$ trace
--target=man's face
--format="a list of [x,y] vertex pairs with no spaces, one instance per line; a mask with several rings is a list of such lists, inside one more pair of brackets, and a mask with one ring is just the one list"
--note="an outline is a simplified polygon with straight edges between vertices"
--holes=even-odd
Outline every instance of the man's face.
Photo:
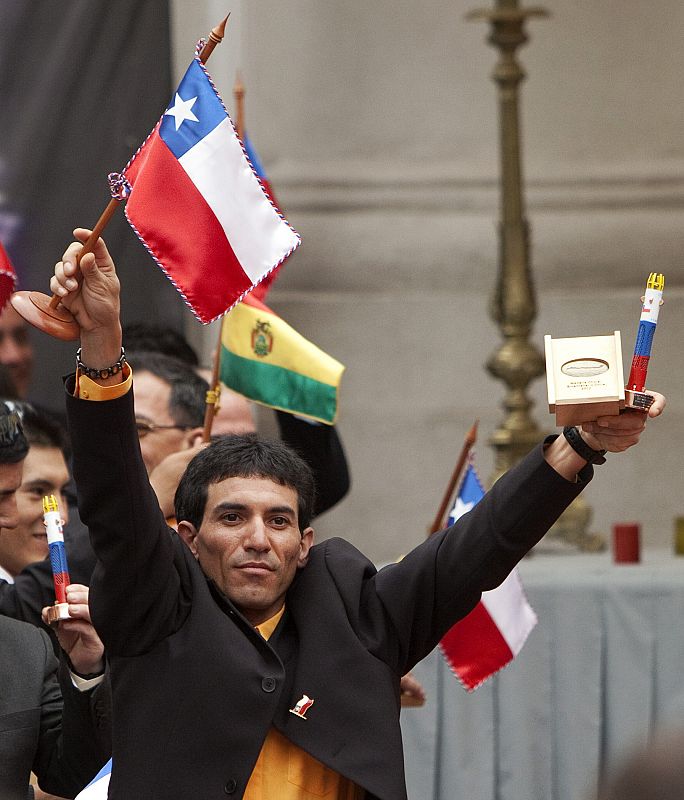
[[0,537],[2,537],[4,529],[12,529],[17,525],[18,519],[18,513],[16,499],[16,493],[22,481],[23,460],[18,463],[14,464],[0,464]]
[[233,477],[209,486],[204,516],[198,532],[189,522],[180,522],[179,532],[199,562],[204,572],[237,607],[253,625],[258,625],[273,616],[283,605],[286,592],[295,577],[296,571],[307,563],[310,548],[313,543],[313,529],[307,528],[302,534],[298,528],[297,493],[291,487],[283,486],[268,479]]
[[[135,372],[133,383],[135,414],[137,421],[157,426],[172,426],[176,423],[169,411],[169,402],[171,389],[168,383],[147,371]],[[143,459],[149,475],[166,456],[188,447],[187,431],[180,428],[157,428],[139,436]]]
[[27,396],[30,383],[34,357],[32,345],[29,338],[29,326],[9,303],[0,315],[0,362],[7,367],[18,394],[22,399]]
[[0,564],[12,575],[18,574],[27,565],[44,559],[49,554],[46,532],[43,522],[43,513],[42,500],[45,495],[55,495],[62,518],[66,521],[68,517],[67,503],[62,493],[69,479],[68,469],[62,452],[59,448],[32,445],[24,461],[23,478],[16,494],[17,517],[13,530],[0,530]]

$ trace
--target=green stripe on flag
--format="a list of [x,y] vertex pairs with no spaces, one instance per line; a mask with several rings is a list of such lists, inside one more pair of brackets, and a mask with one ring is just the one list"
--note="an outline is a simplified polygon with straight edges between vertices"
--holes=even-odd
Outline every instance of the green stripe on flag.
[[236,355],[222,346],[221,350],[220,373],[221,381],[235,391],[255,401],[274,408],[308,417],[329,424],[335,423],[337,411],[337,387],[316,380],[278,366],[253,360]]

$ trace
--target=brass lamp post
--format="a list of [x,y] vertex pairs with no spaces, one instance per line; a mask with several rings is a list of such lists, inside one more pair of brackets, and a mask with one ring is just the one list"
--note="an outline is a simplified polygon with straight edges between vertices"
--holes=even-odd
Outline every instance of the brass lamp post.
[[[521,159],[519,108],[519,85],[526,76],[516,57],[517,49],[526,43],[525,23],[528,18],[549,16],[542,7],[519,8],[518,0],[496,0],[493,10],[476,10],[466,15],[469,20],[487,20],[491,26],[489,40],[499,51],[499,58],[492,75],[498,87],[500,127],[500,154],[501,176],[499,237],[499,267],[497,281],[490,309],[491,316],[500,328],[504,341],[487,362],[489,372],[504,382],[507,388],[504,404],[506,416],[489,441],[495,451],[495,480],[521,459],[541,439],[541,432],[530,414],[532,403],[527,394],[528,384],[546,371],[542,353],[528,340],[536,314],[536,302],[530,262],[529,227],[525,215]],[[587,533],[592,512],[585,500],[579,496],[564,513],[551,530],[551,535],[583,550],[601,550],[605,545],[601,536]]]
[[527,394],[528,383],[544,373],[544,359],[541,353],[528,339],[536,316],[536,301],[530,266],[529,227],[525,215],[522,178],[519,113],[519,86],[526,75],[516,59],[516,50],[528,40],[524,28],[527,18],[548,16],[543,8],[518,8],[518,0],[497,0],[494,10],[477,10],[468,14],[468,19],[489,21],[491,25],[489,42],[499,49],[500,55],[492,76],[498,87],[500,128],[501,185],[499,235],[499,265],[498,278],[490,308],[490,314],[501,330],[504,342],[486,363],[490,373],[504,382],[507,388],[504,404],[505,418],[489,440],[495,451],[495,479],[512,466],[540,440],[540,431],[530,414],[532,403]]

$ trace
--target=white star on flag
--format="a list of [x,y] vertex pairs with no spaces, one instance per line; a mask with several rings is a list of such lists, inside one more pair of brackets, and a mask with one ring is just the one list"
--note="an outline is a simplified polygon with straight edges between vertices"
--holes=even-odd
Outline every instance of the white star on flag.
[[466,503],[463,502],[462,498],[458,496],[454,506],[450,515],[451,519],[455,521],[468,512],[475,506],[475,502],[471,501]]
[[169,115],[175,117],[175,128],[177,132],[183,121],[188,120],[198,122],[198,119],[191,110],[197,99],[197,96],[187,100],[183,100],[177,92],[175,98],[174,106],[166,111],[164,116]]

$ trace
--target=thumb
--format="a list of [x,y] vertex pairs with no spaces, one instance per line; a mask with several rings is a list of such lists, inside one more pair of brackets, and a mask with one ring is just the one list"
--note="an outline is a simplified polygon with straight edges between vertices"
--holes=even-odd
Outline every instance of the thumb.
[[[106,273],[114,269],[113,261],[109,253],[106,245],[103,239],[99,236],[87,250],[93,253],[98,268],[103,269]],[[92,233],[91,229],[81,228],[76,228],[73,232],[76,239],[85,245],[91,237]]]
[[95,256],[91,251],[81,257],[79,263],[79,267],[84,278],[88,283],[92,283],[93,280],[97,280],[98,274],[98,269]]

